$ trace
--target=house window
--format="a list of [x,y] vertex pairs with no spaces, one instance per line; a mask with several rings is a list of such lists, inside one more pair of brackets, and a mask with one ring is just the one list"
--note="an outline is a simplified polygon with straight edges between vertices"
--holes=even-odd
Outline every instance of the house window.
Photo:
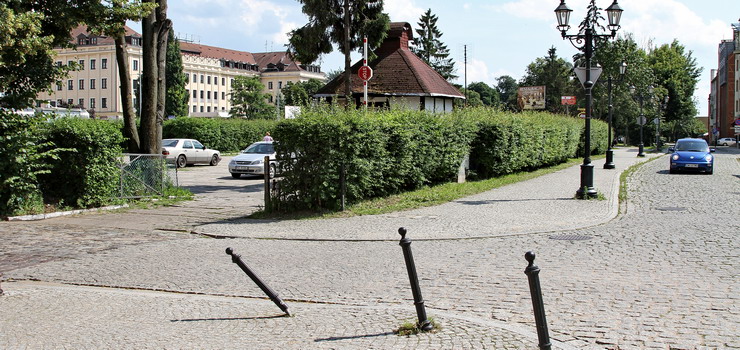
[[273,101],[273,96],[271,95],[269,95],[269,102],[272,103]]
[[57,91],[61,91],[62,89],[62,83],[63,82],[59,81],[56,83],[57,89]]
[[282,89],[282,81],[279,81],[278,84],[278,89]]
[[56,61],[57,68],[58,67],[62,67],[62,61]]
[[197,91],[195,90],[193,90],[193,98],[197,98]]
[[69,108],[73,106],[73,99],[68,99],[67,102],[67,108]]
[[95,70],[96,68],[96,60],[94,59],[90,59],[90,70]]
[[91,91],[92,89],[96,89],[95,79],[90,79],[90,87]]
[[78,101],[78,104],[80,108],[84,108],[84,99],[80,98]]
[[101,69],[107,69],[107,58],[102,58],[101,61]]
[[218,84],[218,78],[217,76],[213,76],[213,84],[216,85]]
[[268,82],[268,89],[272,90],[273,88],[273,82]]
[[101,98],[101,108],[105,109],[106,107],[107,109],[107,98]]
[[218,99],[218,95],[217,91],[213,91],[213,99],[216,100]]
[[225,78],[223,78],[221,79],[222,83],[222,86],[225,86],[226,85],[226,81]]
[[84,90],[84,79],[79,79],[78,83],[79,87],[79,90]]
[[193,83],[197,82],[197,74],[193,74],[193,78],[192,79]]
[[225,92],[222,92],[221,97],[222,100],[225,100]]
[[211,76],[207,76],[207,84],[211,84]]
[[53,106],[58,107],[56,106],[61,107],[62,105],[62,100],[60,99],[59,98],[56,102],[55,106],[54,104]]
[[71,60],[67,62],[67,66],[71,67],[73,64],[73,60],[72,62]]
[[230,81],[231,86],[235,85],[234,84],[234,80],[235,79],[231,78]]
[[210,113],[211,112],[211,108],[209,105],[207,108],[207,112]]
[[101,78],[101,89],[107,89],[107,78]]
[[211,91],[207,91],[207,99],[210,100],[211,98]]
[[202,106],[200,106],[200,112],[203,113],[204,107]]
[[95,103],[95,98],[90,98],[90,108],[93,109],[94,109],[96,104]]
[[192,112],[195,113],[197,112],[197,108],[194,104],[192,107]]
[[133,62],[133,71],[138,71],[139,69],[139,64],[138,60],[134,59]]
[[68,85],[67,83],[68,87],[67,86],[68,90],[73,90],[73,80],[68,80]]
[[203,99],[204,97],[204,91],[202,90],[200,90],[200,98]]
[[85,61],[83,60],[79,60],[78,62],[80,66],[80,69],[83,70],[84,70],[85,65],[84,64]]
[[204,75],[200,75],[200,83],[204,83]]

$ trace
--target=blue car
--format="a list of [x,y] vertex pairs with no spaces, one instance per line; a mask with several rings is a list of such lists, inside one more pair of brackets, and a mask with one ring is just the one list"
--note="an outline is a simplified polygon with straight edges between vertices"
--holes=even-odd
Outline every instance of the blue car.
[[702,171],[708,174],[713,174],[713,166],[714,156],[710,154],[716,149],[710,149],[706,141],[702,139],[684,138],[677,141],[674,147],[668,148],[671,153],[670,158],[670,168],[669,172],[672,174],[681,171]]

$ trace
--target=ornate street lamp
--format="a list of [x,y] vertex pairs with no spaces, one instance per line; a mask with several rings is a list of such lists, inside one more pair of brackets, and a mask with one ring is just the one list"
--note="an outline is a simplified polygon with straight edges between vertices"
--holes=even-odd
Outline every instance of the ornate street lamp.
[[592,112],[592,96],[591,91],[595,82],[591,80],[591,60],[593,56],[594,48],[594,39],[607,39],[616,37],[616,32],[620,27],[620,22],[622,11],[616,0],[606,9],[609,25],[610,34],[594,34],[595,29],[601,26],[597,22],[600,17],[595,0],[591,0],[588,10],[588,14],[577,34],[569,35],[565,32],[570,28],[569,21],[572,10],[565,4],[565,0],[561,0],[560,4],[555,10],[558,26],[563,39],[568,39],[575,48],[585,53],[585,76],[584,85],[586,101],[585,138],[585,150],[584,161],[581,167],[581,182],[576,194],[578,198],[592,198],[597,196],[597,192],[593,186],[593,166],[590,159],[591,146],[590,137],[590,123]]
[[640,139],[637,157],[645,157],[644,151],[643,134],[644,124],[646,123],[646,119],[643,112],[643,106],[644,100],[652,97],[654,89],[652,85],[648,86],[648,90],[647,93],[643,91],[639,91],[634,85],[630,87],[630,91],[633,95],[633,98],[636,98],[639,104],[640,112],[639,116],[637,121],[640,126]]
[[[604,165],[604,169],[614,169],[615,165],[613,161],[613,153],[612,146],[613,142],[612,137],[612,118],[613,114],[612,93],[612,77],[610,74],[608,77],[608,148],[606,152],[606,162]],[[620,83],[623,79],[626,72],[627,66],[627,62],[622,62],[619,66],[619,78],[615,81]]]

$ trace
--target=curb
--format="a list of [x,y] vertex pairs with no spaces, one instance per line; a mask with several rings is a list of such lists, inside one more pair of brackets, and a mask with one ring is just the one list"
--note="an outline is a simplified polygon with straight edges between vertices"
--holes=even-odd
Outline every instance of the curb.
[[128,203],[123,205],[119,205],[109,206],[98,208],[86,209],[74,210],[61,212],[57,212],[45,214],[26,215],[22,216],[9,217],[5,220],[10,221],[35,221],[58,217],[63,216],[73,215],[83,213],[95,211],[106,210],[112,210],[124,208],[128,208],[129,207]]

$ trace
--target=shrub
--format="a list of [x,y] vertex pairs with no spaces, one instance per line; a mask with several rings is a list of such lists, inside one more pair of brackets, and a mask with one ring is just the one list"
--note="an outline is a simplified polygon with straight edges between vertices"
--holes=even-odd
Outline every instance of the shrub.
[[48,123],[45,127],[44,137],[47,142],[52,144],[58,149],[65,149],[50,163],[51,169],[49,174],[42,175],[39,179],[44,197],[52,201],[60,200],[69,205],[80,207],[89,207],[107,204],[116,196],[120,174],[117,158],[121,156],[121,150],[120,146],[122,139],[119,127],[112,123],[101,121],[72,118],[61,118]]

